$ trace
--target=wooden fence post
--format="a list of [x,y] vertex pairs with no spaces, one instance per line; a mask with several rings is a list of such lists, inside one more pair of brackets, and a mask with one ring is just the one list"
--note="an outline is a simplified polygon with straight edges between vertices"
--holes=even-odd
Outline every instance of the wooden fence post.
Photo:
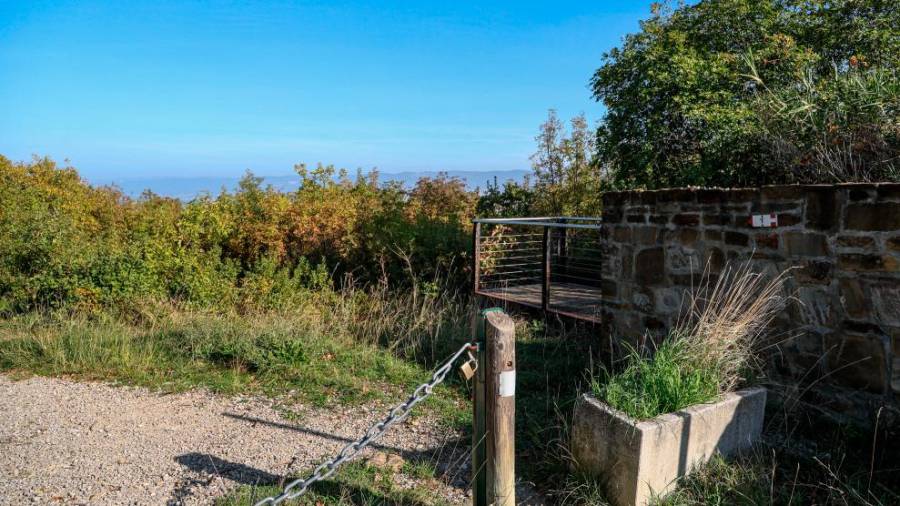
[[[478,446],[473,449],[473,497],[475,506],[515,506],[515,388],[516,380],[515,357],[515,325],[511,317],[498,308],[483,310],[479,316],[479,326],[485,332],[478,337],[484,337],[479,347],[479,369],[478,376],[480,383],[476,382],[475,424],[476,434],[473,438],[478,438],[479,410],[479,389],[483,392],[483,404],[484,430],[482,438],[484,442],[484,461],[477,462]],[[480,504],[479,468],[474,466],[477,463],[484,468],[484,502]]]

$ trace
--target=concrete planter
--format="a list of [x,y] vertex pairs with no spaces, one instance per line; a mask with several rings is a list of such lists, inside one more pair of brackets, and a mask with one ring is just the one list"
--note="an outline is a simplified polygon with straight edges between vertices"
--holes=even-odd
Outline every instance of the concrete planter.
[[678,478],[690,472],[697,466],[706,462],[717,453],[727,456],[752,445],[761,435],[764,417],[766,394],[765,388],[751,388],[726,395],[717,402],[692,406],[681,411],[662,415],[651,420],[637,421],[610,407],[586,393],[577,403],[572,434],[572,454],[579,469],[599,478],[605,483],[608,499],[616,506],[646,505],[652,497],[664,495],[674,489]]

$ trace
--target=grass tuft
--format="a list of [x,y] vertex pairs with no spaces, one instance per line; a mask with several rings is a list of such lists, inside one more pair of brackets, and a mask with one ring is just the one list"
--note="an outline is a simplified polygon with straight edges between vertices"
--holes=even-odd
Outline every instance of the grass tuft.
[[[173,392],[200,386],[222,394],[257,393],[318,406],[376,401],[394,402],[403,399],[407,392],[430,377],[430,369],[469,336],[463,316],[469,308],[465,299],[441,298],[414,288],[395,292],[383,287],[313,292],[290,308],[252,313],[199,311],[164,303],[148,303],[138,312],[120,313],[34,312],[0,321],[0,371],[120,382]],[[449,394],[427,403],[440,411],[441,418],[458,425],[466,420],[465,400],[452,388]]]
[[[785,272],[771,278],[751,271],[749,262],[735,269],[726,267],[712,287],[708,283],[689,295],[686,311],[675,327],[655,350],[631,348],[626,358],[624,370],[616,374],[607,374],[605,378],[593,377],[592,392],[613,407],[636,419],[647,419],[685,408],[693,404],[708,402],[746,382],[748,373],[756,369],[758,348],[767,329],[786,301],[784,293]],[[707,271],[704,279],[712,278]]]
[[693,359],[688,341],[677,336],[665,340],[656,351],[652,358],[644,357],[635,349],[630,349],[626,369],[602,382],[595,378],[592,382],[592,392],[612,407],[635,419],[647,419],[692,405],[712,401],[719,393],[719,371],[704,367]]

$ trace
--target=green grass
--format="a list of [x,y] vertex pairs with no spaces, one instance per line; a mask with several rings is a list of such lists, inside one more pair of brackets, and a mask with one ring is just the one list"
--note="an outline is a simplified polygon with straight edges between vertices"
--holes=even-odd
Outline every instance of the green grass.
[[[287,418],[302,417],[290,400],[321,406],[379,401],[390,403],[404,399],[412,387],[428,378],[435,363],[467,335],[466,310],[442,308],[442,317],[427,309],[403,322],[391,314],[400,303],[366,300],[364,309],[342,296],[331,307],[249,315],[184,311],[168,307],[138,315],[28,314],[0,321],[0,371],[20,375],[38,374],[110,381],[172,391],[201,387],[225,394],[256,393],[286,400],[277,407]],[[559,504],[606,504],[601,482],[571,472],[567,447],[569,422],[579,390],[590,382],[598,345],[594,328],[575,328],[517,319],[517,473],[521,479],[533,482]],[[876,473],[869,493],[867,456],[859,463],[838,468],[837,446],[848,438],[844,435],[824,444],[833,462],[797,461],[784,455],[762,452],[731,461],[718,459],[681,483],[678,491],[659,502],[668,506],[712,504],[895,504],[896,476]],[[716,397],[715,382],[702,368],[690,368],[675,340],[661,346],[652,360],[633,353],[626,369],[601,386],[595,376],[592,387],[614,393],[618,408],[635,416],[668,411]],[[353,461],[315,488],[297,504],[442,505],[433,496],[435,469],[427,461],[409,461],[397,474]],[[465,429],[471,417],[467,386],[453,375],[420,412],[429,412],[445,423]],[[276,492],[276,485],[258,487],[242,486],[219,503],[226,505],[243,505]],[[395,347],[385,338],[405,328],[407,339]],[[876,469],[893,468],[888,454]],[[855,449],[870,447],[864,441],[852,443]],[[426,336],[418,343],[411,339],[416,332]],[[411,486],[398,485],[398,476]],[[823,438],[817,427],[814,437]]]
[[537,320],[518,319],[516,327],[516,362],[517,376],[516,399],[516,432],[517,474],[521,479],[535,483],[539,491],[552,492],[560,488],[560,483],[568,479],[570,472],[568,450],[568,426],[580,388],[587,383],[588,378],[585,372],[590,369],[598,345],[593,328],[567,326],[552,322],[547,324]]
[[721,379],[717,370],[695,359],[683,340],[674,336],[663,341],[651,357],[642,356],[637,350],[631,350],[627,356],[625,369],[621,372],[607,377],[606,381],[594,378],[592,382],[592,390],[595,395],[611,406],[636,419],[647,419],[682,409],[694,404],[712,401],[718,396]]
[[656,498],[654,503],[660,506],[681,506],[708,505],[713,506],[742,505],[787,504],[791,502],[790,491],[780,487],[778,491],[773,490],[772,473],[774,462],[760,454],[729,461],[717,456],[694,474],[682,479],[677,490],[664,498]]
[[[0,371],[21,375],[33,374],[115,382],[144,386],[165,391],[178,391],[201,387],[221,394],[255,393],[278,398],[288,404],[296,401],[317,406],[364,403],[372,401],[399,402],[417,385],[430,377],[428,365],[406,360],[374,343],[357,340],[351,335],[324,332],[306,316],[290,314],[237,315],[233,314],[185,313],[174,311],[150,323],[133,324],[114,317],[93,318],[78,316],[27,315],[0,322]],[[426,403],[452,424],[465,419],[464,400],[451,389],[443,389],[444,394]]]
[[[313,506],[334,505],[429,506],[437,506],[450,505],[446,501],[435,497],[433,489],[434,471],[423,465],[407,465],[396,474],[389,469],[374,467],[362,462],[352,462],[343,466],[340,471],[327,480],[313,485],[308,493],[295,500],[284,504]],[[243,486],[216,502],[217,506],[245,506],[253,504],[260,499],[280,493],[280,488],[273,486]],[[396,478],[401,476],[412,481],[414,486],[398,486]]]
[[842,456],[847,459],[843,469],[836,468],[842,463],[831,465],[814,458],[796,459],[772,449],[764,451],[759,447],[756,451],[728,460],[718,456],[693,474],[680,480],[678,489],[665,497],[654,499],[655,506],[732,506],[785,505],[800,506],[833,505],[885,506],[899,503],[900,495],[891,480],[897,481],[897,469],[889,470],[894,475],[883,481],[870,481],[869,468],[865,465],[853,470],[848,464],[852,457],[841,451]]
[[[806,506],[829,505],[887,506],[900,503],[900,494],[897,487],[900,471],[887,462],[873,468],[869,468],[868,455],[858,449],[869,447],[871,441],[857,440],[829,443],[830,453],[799,457],[781,447],[769,447],[761,445],[735,458],[726,459],[717,455],[693,473],[679,481],[676,489],[664,497],[656,497],[651,500],[652,506],[753,506],[776,505]],[[606,499],[603,485],[597,478],[576,473],[568,477],[557,497],[561,504],[604,506],[610,504]],[[827,435],[820,433],[824,441],[838,434]],[[804,446],[811,444],[810,440],[799,438]],[[825,429],[826,434],[834,429]]]

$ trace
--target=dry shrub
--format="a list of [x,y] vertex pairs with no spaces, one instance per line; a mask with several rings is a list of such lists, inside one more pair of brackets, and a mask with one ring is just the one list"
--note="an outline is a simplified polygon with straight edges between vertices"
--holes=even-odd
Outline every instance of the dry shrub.
[[721,392],[732,391],[742,380],[745,372],[757,364],[760,345],[777,314],[782,311],[790,297],[785,287],[789,269],[773,276],[753,271],[751,263],[747,262],[735,267],[728,264],[713,283],[708,267],[704,276],[705,281],[698,290],[691,291],[687,299],[686,310],[673,329],[673,334],[684,341],[689,355],[705,366],[713,368],[718,372]]

